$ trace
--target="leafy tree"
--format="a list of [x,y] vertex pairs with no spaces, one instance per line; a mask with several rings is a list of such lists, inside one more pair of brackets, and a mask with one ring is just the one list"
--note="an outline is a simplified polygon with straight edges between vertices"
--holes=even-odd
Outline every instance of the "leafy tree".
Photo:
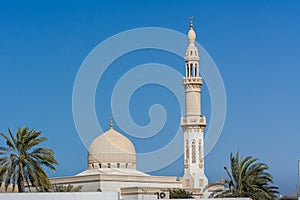
[[[39,191],[48,191],[51,187],[50,182],[47,175],[42,166],[49,168],[53,171],[55,171],[55,167],[58,163],[54,157],[54,153],[51,149],[47,148],[38,147],[39,144],[48,139],[45,137],[40,137],[42,131],[37,131],[34,129],[29,130],[26,126],[21,129],[17,129],[16,136],[8,128],[9,136],[2,132],[0,135],[5,139],[6,145],[5,147],[0,147],[0,188],[2,184],[2,181],[5,186],[5,192],[11,182],[12,186],[12,190],[15,191],[16,184],[19,192],[25,192],[25,184],[29,186],[31,185]],[[30,192],[30,186],[29,189]]]
[[236,156],[230,155],[230,159],[231,171],[226,167],[224,167],[228,177],[217,182],[209,184],[206,189],[210,189],[214,188],[209,196],[214,198],[219,197],[249,197],[255,200],[269,200],[276,199],[276,194],[278,194],[278,187],[269,185],[273,183],[272,175],[265,171],[269,169],[267,165],[263,163],[258,162],[257,163],[258,159],[251,156],[241,157],[237,151]]
[[81,185],[74,187],[75,186],[68,184],[70,185],[53,185],[53,192],[81,192],[82,187]]
[[186,191],[187,190],[176,188],[178,189],[173,189],[169,191],[170,193],[170,199],[188,199],[193,198],[192,194],[193,196],[192,192]]

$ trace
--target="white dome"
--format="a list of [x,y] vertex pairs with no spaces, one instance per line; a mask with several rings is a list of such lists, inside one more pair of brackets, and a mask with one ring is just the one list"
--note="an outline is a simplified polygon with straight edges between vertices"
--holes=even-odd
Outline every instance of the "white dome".
[[[112,128],[96,138],[91,144],[89,150],[88,160],[89,168],[93,168],[112,167],[128,168],[130,164],[130,168],[135,167],[136,161],[136,154],[134,146],[129,139],[124,136],[116,131]],[[118,162],[118,167],[117,165]]]
[[196,38],[196,34],[194,30],[192,29],[194,28],[191,28],[188,33],[188,42],[192,43],[195,42]]

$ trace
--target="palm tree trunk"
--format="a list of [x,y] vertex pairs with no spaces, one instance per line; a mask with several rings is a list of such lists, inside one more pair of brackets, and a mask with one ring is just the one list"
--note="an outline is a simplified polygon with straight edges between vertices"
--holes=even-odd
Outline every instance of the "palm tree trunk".
[[25,188],[24,181],[24,169],[22,164],[20,162],[19,164],[19,168],[20,170],[18,179],[17,183],[18,181],[18,191],[19,193],[23,193]]
[[19,176],[18,183],[18,191],[19,193],[23,193],[24,191],[24,182],[21,177],[22,176]]

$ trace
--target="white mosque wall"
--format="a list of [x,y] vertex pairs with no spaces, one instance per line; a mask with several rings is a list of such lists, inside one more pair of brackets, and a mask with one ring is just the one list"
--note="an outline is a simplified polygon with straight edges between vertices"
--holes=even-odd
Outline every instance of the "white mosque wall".
[[121,198],[121,200],[158,200],[158,199],[157,195],[145,194],[139,194],[135,195],[128,195]]
[[106,181],[101,183],[101,190],[105,192],[106,191],[115,191],[120,192],[120,188],[135,187],[139,186],[140,187],[149,187],[170,188],[174,188],[178,187],[178,184],[167,184],[156,182],[157,183],[151,182],[146,183],[140,182],[123,182],[115,181],[117,182],[111,181],[113,182]]
[[150,187],[169,188],[177,188],[178,186],[179,185],[175,183],[173,184],[167,184],[156,182],[157,183],[149,182],[151,183],[135,182],[130,182],[110,181],[98,181],[96,182],[89,182],[75,183],[71,183],[74,187],[78,186],[82,186],[82,191],[85,192],[95,192],[99,191],[99,189],[103,192],[109,192],[113,191],[116,192],[120,192],[120,188],[133,187],[138,187],[136,186],[143,187]]
[[0,200],[51,200],[92,200],[90,199],[97,200],[119,200],[119,193],[117,192],[79,192],[75,193],[16,193],[18,194],[12,193],[6,193],[0,194]]
[[[0,194],[0,200],[42,200],[40,199],[47,200],[92,200],[90,199],[97,200],[120,200],[120,199],[119,194],[118,192],[79,192],[75,193],[4,193]],[[156,195],[142,194],[138,194],[140,195],[130,195],[126,197],[121,199],[126,200],[156,200],[158,199]],[[252,200],[249,198],[223,198],[221,199],[217,198],[213,200]],[[211,200],[209,199],[201,199],[204,200]],[[184,200],[182,199],[177,199],[180,200]],[[165,199],[168,200],[170,199]]]
[[163,176],[159,177],[153,176],[138,176],[130,175],[126,176],[110,175],[93,175],[89,176],[78,176],[68,177],[56,178],[50,179],[51,184],[66,185],[70,184],[74,186],[74,187],[78,186],[82,186],[82,192],[96,192],[100,190],[103,192],[120,192],[120,188],[141,187],[146,187],[169,188],[177,188],[182,186],[177,180],[176,182],[176,177],[167,177]]

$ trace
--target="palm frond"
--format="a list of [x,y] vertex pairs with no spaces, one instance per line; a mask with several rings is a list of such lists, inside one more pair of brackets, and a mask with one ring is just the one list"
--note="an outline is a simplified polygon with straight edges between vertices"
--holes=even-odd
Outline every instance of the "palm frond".
[[[258,163],[258,159],[251,156],[244,157],[239,155],[239,152],[237,151],[234,157],[232,153],[230,155],[230,170],[226,167],[224,167],[226,173],[229,178],[216,182],[209,184],[205,190],[215,187],[215,189],[211,192],[210,197],[216,198],[233,197],[249,197],[255,200],[274,200],[278,191],[278,187],[270,185],[273,183],[273,178],[270,173],[266,172],[269,168],[266,164],[259,162]],[[216,186],[224,186],[222,187],[216,188]]]
[[36,147],[48,139],[45,137],[41,137],[41,131],[37,131],[34,129],[29,129],[25,126],[25,127],[16,129],[16,133],[15,136],[9,128],[8,130],[9,136],[3,133],[0,134],[5,140],[7,147],[0,147],[0,179],[4,181],[6,191],[10,183],[14,189],[17,184],[19,192],[24,192],[25,182],[29,187],[31,186],[35,187],[39,191],[48,191],[51,187],[49,179],[47,174],[42,167],[44,166],[51,169],[53,171],[55,171],[55,167],[58,163],[54,157],[54,152],[48,148]]

